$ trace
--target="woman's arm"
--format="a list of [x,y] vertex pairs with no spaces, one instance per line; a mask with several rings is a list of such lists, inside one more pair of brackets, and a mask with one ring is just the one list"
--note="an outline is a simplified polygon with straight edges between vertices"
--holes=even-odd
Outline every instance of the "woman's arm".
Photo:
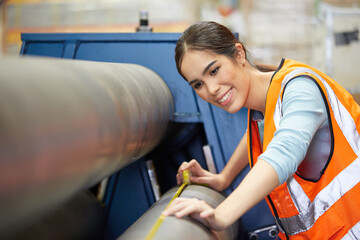
[[224,220],[224,224],[223,229],[230,226],[234,222],[238,219],[245,213],[262,200],[279,185],[278,176],[276,172],[273,167],[265,161],[259,159],[258,161],[247,175],[236,189],[215,209],[215,213],[222,216]]
[[224,168],[219,174],[220,175],[225,179],[223,189],[225,189],[232,183],[235,178],[248,164],[249,163],[247,149],[247,132],[245,132],[245,133],[235,150]]
[[246,167],[248,163],[247,148],[247,137],[245,133],[228,162],[222,171],[218,174],[214,174],[210,172],[203,169],[197,161],[193,159],[189,162],[184,162],[179,168],[177,175],[177,183],[180,184],[183,182],[182,175],[182,171],[188,170],[191,172],[191,176],[190,181],[195,183],[202,184],[206,184],[210,187],[216,190],[221,191],[227,188],[238,174]]
[[184,216],[189,215],[205,224],[215,230],[222,230],[228,227],[233,223],[252,207],[263,199],[274,189],[279,185],[278,176],[274,169],[266,162],[262,160],[259,160],[239,185],[219,206],[214,209],[205,202],[196,199],[178,198],[173,201],[173,203],[162,213],[166,216],[175,214],[175,216],[180,218]]

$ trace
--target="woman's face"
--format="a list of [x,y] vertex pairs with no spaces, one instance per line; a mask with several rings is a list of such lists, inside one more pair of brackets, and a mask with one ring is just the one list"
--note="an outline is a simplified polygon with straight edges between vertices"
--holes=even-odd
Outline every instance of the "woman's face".
[[183,57],[181,68],[182,73],[198,95],[204,100],[225,110],[230,113],[234,113],[240,110],[244,105],[248,95],[249,85],[249,79],[244,70],[242,63],[245,59],[241,59],[241,55],[238,56],[235,61],[224,55],[219,55],[204,51],[187,51]]

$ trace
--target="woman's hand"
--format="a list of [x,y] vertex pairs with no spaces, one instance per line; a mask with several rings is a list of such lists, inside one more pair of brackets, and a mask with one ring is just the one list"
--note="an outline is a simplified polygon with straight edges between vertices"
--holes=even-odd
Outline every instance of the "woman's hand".
[[203,169],[198,162],[194,159],[189,162],[183,162],[179,168],[178,171],[176,178],[177,178],[177,184],[179,185],[183,183],[183,171],[188,170],[190,171],[190,181],[194,183],[201,184],[206,184],[210,187],[218,191],[222,191],[223,190],[227,187],[226,184],[226,180],[224,176],[220,174],[214,174],[208,171]]
[[212,229],[219,231],[224,230],[227,226],[224,216],[223,218],[215,209],[208,205],[205,201],[194,198],[182,198],[181,197],[174,199],[174,201],[161,213],[165,216],[175,215],[177,218],[181,218],[185,216],[190,216],[195,219],[201,222]]

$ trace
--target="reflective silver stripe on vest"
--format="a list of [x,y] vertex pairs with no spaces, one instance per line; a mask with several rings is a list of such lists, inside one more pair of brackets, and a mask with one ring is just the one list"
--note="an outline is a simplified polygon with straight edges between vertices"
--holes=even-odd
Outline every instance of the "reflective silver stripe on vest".
[[[354,162],[336,176],[315,198],[313,202],[311,202],[297,181],[292,177],[288,179],[287,184],[288,189],[293,201],[299,212],[299,215],[288,218],[280,218],[286,233],[292,235],[309,230],[314,224],[317,219],[348,191],[360,182],[360,159],[358,157]],[[315,72],[307,68],[297,68],[284,77],[282,84],[282,90],[286,83],[298,74],[305,73],[309,73],[315,76],[324,84],[333,113],[336,121],[353,150],[359,156],[360,152],[360,136],[356,129],[356,125],[350,114],[338,99],[329,84],[320,76]],[[277,129],[281,118],[281,96],[279,96],[277,102],[274,115],[274,122]]]
[[360,237],[360,222],[359,222],[353,226],[349,231],[341,240],[358,240]]
[[311,202],[297,181],[292,177],[286,182],[293,201],[300,214],[289,218],[281,218],[281,222],[283,223],[284,230],[290,235],[292,235],[309,230],[314,224],[316,220],[347,192],[360,182],[360,160],[359,157],[335,177],[323,190],[318,193],[313,202]]

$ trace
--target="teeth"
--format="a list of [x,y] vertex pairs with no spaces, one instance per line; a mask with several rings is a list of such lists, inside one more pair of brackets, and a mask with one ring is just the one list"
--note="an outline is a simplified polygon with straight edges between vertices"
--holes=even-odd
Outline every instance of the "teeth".
[[221,103],[227,100],[230,95],[231,95],[230,90],[224,97],[217,101],[220,103]]

